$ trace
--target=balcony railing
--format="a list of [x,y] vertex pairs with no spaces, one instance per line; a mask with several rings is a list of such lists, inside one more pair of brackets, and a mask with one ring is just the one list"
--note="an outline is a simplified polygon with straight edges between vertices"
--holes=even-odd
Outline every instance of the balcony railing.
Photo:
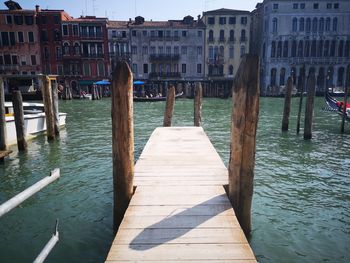
[[283,57],[271,58],[271,62],[281,62],[291,64],[338,64],[347,63],[348,59],[349,58],[343,57],[312,57],[308,56],[310,57],[287,57],[289,58]]
[[19,65],[0,65],[0,70],[19,70]]
[[226,40],[226,38],[224,37],[220,37],[219,40],[219,42],[225,42]]
[[247,42],[247,37],[240,37],[240,42],[242,43],[243,42]]
[[232,37],[234,38],[230,38],[229,37],[228,42],[232,43],[235,43],[236,42],[236,38]]
[[207,61],[208,64],[211,65],[221,65],[225,63],[224,59],[222,58],[208,58]]
[[208,38],[207,41],[209,43],[214,43],[215,42],[215,38],[214,37],[212,38]]
[[176,61],[180,59],[180,55],[178,54],[153,54],[149,56],[150,61]]
[[150,74],[149,72],[149,77],[152,78],[181,78],[181,73],[177,72],[151,72]]
[[218,72],[212,73],[214,72],[209,72],[208,75],[210,77],[223,77],[224,75],[224,73],[222,72]]
[[83,53],[82,56],[84,58],[103,58],[104,56],[104,54],[89,54]]

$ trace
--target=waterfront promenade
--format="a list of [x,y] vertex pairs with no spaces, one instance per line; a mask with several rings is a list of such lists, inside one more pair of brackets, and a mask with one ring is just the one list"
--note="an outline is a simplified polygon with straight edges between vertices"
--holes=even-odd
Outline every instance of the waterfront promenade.
[[176,262],[256,262],[254,255],[236,218],[223,186],[228,183],[228,174],[227,169],[201,127],[174,127],[172,128],[158,128],[154,131],[146,145],[135,167],[135,178],[134,183],[136,190],[110,249],[106,262],[121,261]]

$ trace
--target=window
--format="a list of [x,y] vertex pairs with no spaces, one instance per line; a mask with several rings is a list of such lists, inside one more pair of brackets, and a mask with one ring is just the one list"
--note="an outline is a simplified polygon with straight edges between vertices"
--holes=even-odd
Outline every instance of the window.
[[136,36],[136,30],[132,30],[131,34],[132,32],[132,36]]
[[213,30],[209,30],[209,36],[208,41],[214,41],[213,32]]
[[197,31],[197,37],[200,37],[201,38],[203,34],[203,32],[201,31]]
[[242,25],[246,25],[247,23],[247,17],[241,17],[241,23]]
[[215,24],[215,17],[208,17],[208,24],[213,25]]
[[32,32],[28,32],[28,39],[29,43],[34,43],[34,33]]
[[62,52],[61,47],[56,47],[56,59],[61,59],[62,57]]
[[3,65],[4,64],[4,60],[2,55],[0,55],[0,65]]
[[333,20],[333,30],[334,32],[337,31],[337,17],[334,17]]
[[68,36],[68,25],[62,25],[63,34],[64,36]]
[[219,41],[221,42],[225,41],[225,31],[224,30],[220,30],[220,37]]
[[241,36],[240,40],[241,42],[245,42],[246,40],[246,32],[243,28],[243,30],[241,30]]
[[319,23],[319,31],[322,32],[324,31],[324,18],[322,18],[324,17],[320,18]]
[[342,57],[343,55],[344,42],[342,39],[339,43],[338,48],[338,57]]
[[328,18],[330,17],[326,18],[325,31],[330,31],[330,18]]
[[179,35],[178,31],[176,29],[174,32],[174,36],[176,39]]
[[289,42],[288,41],[284,41],[283,46],[283,57],[288,57],[289,49],[288,48]]
[[158,33],[158,37],[163,38],[164,34],[165,33],[161,30],[159,30]]
[[332,3],[327,3],[326,7],[328,8],[326,9],[331,9],[332,7]]
[[147,30],[143,30],[142,33],[145,38],[148,34],[148,31]]
[[95,36],[94,27],[95,26],[89,26],[88,29],[89,33],[89,37],[94,37]]
[[182,37],[186,37],[187,35],[187,31],[182,31]]
[[74,36],[78,36],[78,25],[73,25],[73,34]]
[[240,49],[241,53],[241,57],[245,55],[246,51],[245,53],[245,47],[243,44],[241,47],[241,51]]
[[299,31],[304,31],[305,29],[305,22],[304,18],[300,18],[299,23]]
[[158,49],[158,54],[162,55],[164,53],[163,46],[159,46]]
[[49,52],[48,47],[44,47],[44,58],[47,59],[49,58]]
[[84,63],[83,66],[83,72],[84,76],[90,76],[91,75],[90,70],[90,64],[86,63]]
[[78,43],[75,43],[74,46],[74,53],[75,55],[79,55],[80,53],[80,47]]
[[297,31],[297,18],[293,18],[292,23],[292,31],[295,32]]
[[70,51],[69,53],[70,50],[69,49],[69,44],[68,43],[64,43],[63,47],[64,49],[64,55],[69,55]]
[[54,21],[54,24],[59,24],[60,20],[59,16],[58,15],[54,15],[53,17]]
[[197,73],[200,74],[202,73],[202,64],[197,64]]
[[298,3],[293,3],[293,9],[298,9]]
[[234,30],[230,30],[230,34],[229,39],[230,42],[234,42]]
[[317,18],[313,18],[312,25],[312,30],[313,32],[317,32],[317,26],[318,22]]
[[181,49],[181,54],[183,55],[187,55],[187,47],[186,46],[182,46]]
[[339,9],[339,3],[334,3],[334,9]]
[[46,30],[41,30],[41,41],[48,41],[48,35]]
[[300,9],[305,9],[305,3],[300,3]]
[[219,17],[219,24],[222,25],[226,24],[226,17]]
[[202,46],[198,46],[197,49],[197,56],[202,56],[203,50]]
[[18,64],[18,60],[16,55],[12,55],[12,63],[13,65],[17,65]]
[[131,49],[131,53],[134,55],[138,54],[137,53],[137,46],[132,46]]
[[229,24],[236,24],[236,17],[229,17]]
[[233,76],[233,65],[230,65],[229,68],[229,74],[227,75]]
[[314,9],[318,9],[319,8],[319,4],[318,3],[314,3],[313,6]]
[[31,15],[27,16],[25,16],[25,24],[28,25],[33,25],[34,23],[34,17]]
[[36,60],[36,56],[35,55],[31,55],[31,65],[35,66],[36,64],[37,66]]
[[274,5],[273,3],[273,8],[274,10],[278,9],[278,4],[276,2]]
[[167,46],[166,49],[166,55],[171,55],[171,46]]
[[276,45],[275,41],[272,41],[271,46],[271,58],[274,58],[276,55]]
[[4,55],[4,64],[7,65],[11,65],[11,56],[7,54],[8,55]]
[[229,58],[232,58],[230,59],[234,58],[234,46],[230,46],[229,49]]
[[273,18],[272,23],[272,32],[276,33],[277,31],[277,18]]
[[44,16],[39,17],[41,18],[41,24],[47,24],[47,18],[48,17]]
[[142,50],[142,54],[145,55],[149,54],[148,53],[148,46],[143,46]]
[[60,41],[60,39],[61,39],[59,30],[55,29],[53,32],[53,37],[55,41]]
[[126,36],[126,31],[122,31],[122,38],[126,38],[127,34]]
[[156,53],[156,47],[152,46],[150,48],[150,54],[153,55]]
[[278,41],[277,48],[277,52],[276,57],[282,57],[282,41]]
[[296,57],[297,53],[297,43],[294,39],[292,42],[291,55],[291,57]]
[[1,32],[2,45],[5,46],[9,46],[9,37],[8,32]]
[[181,67],[182,70],[181,71],[182,73],[186,73],[186,64],[182,64]]
[[7,15],[6,18],[6,23],[8,24],[12,24],[12,16],[11,15]]
[[23,43],[24,41],[24,36],[23,32],[18,32],[18,41],[19,43]]
[[143,64],[143,72],[144,74],[148,74],[148,64]]
[[16,44],[15,36],[15,32],[9,32],[10,40],[10,45],[13,46]]
[[308,18],[306,20],[306,32],[310,32],[311,30],[311,20],[312,19]]
[[14,15],[14,23],[17,25],[23,25],[23,16],[21,15]]
[[112,38],[116,38],[117,36],[117,31],[116,30],[112,30]]
[[98,64],[98,75],[100,76],[104,76],[105,75],[104,64],[102,61],[99,61]]

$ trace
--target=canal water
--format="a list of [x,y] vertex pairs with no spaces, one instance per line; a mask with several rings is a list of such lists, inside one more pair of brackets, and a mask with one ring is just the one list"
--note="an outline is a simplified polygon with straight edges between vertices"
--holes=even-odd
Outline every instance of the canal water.
[[[259,262],[350,262],[350,125],[348,124],[344,135],[340,135],[340,119],[335,113],[322,111],[324,103],[321,97],[316,99],[315,110],[314,138],[310,141],[304,141],[302,135],[295,134],[297,99],[293,99],[293,107],[289,133],[280,133],[281,125],[283,98],[261,98],[261,105],[257,139],[254,198],[253,203],[253,230],[249,241]],[[49,174],[50,170],[59,167],[61,171],[61,178],[0,219],[0,262],[31,262],[36,256],[52,235],[56,218],[59,219],[60,240],[46,262],[104,262],[113,238],[112,227],[112,172],[110,98],[99,101],[60,101],[60,110],[68,113],[66,128],[61,131],[60,141],[48,144],[44,136],[35,139],[29,144],[28,153],[18,153],[14,147],[14,152],[0,168],[0,203]],[[229,141],[231,106],[231,99],[205,99],[203,103],[203,127],[226,164],[229,156]],[[162,125],[165,102],[139,103],[134,104],[135,122],[135,155],[139,156],[153,129]],[[175,126],[191,126],[193,121],[193,100],[181,99],[176,101],[174,121]]]

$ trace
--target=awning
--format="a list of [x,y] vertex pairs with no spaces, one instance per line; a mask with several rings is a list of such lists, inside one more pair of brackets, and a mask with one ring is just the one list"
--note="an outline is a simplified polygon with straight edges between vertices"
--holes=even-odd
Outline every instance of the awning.
[[111,82],[104,80],[100,80],[102,81],[98,81],[93,84],[100,85],[109,85],[110,83]]
[[143,85],[146,83],[142,81],[134,81],[133,84],[136,85]]

